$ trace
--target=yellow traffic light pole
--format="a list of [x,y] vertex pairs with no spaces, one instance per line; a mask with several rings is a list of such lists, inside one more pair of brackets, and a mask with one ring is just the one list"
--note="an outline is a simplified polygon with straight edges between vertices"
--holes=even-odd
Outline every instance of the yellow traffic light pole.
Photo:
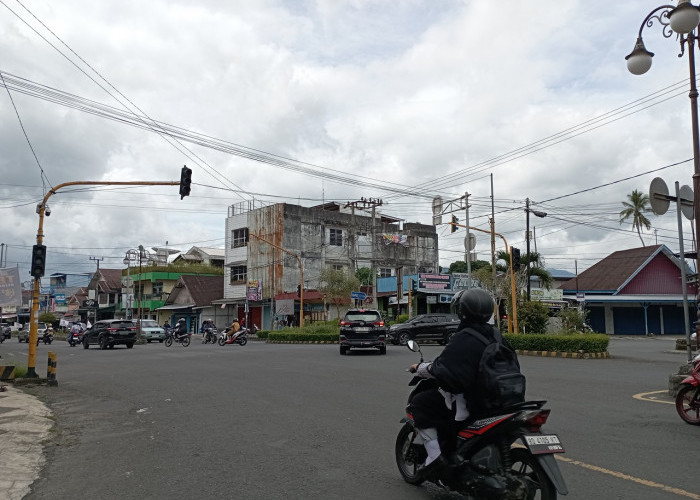
[[[122,182],[118,181],[72,181],[57,185],[50,190],[44,197],[42,201],[37,207],[37,212],[39,215],[39,223],[37,235],[37,245],[43,245],[43,223],[48,199],[60,189],[68,186],[85,185],[129,185],[154,186],[158,185],[167,186],[180,185],[180,181],[126,181]],[[36,369],[36,356],[38,336],[38,327],[40,280],[42,276],[34,276],[32,302],[30,317],[30,325],[29,348],[27,372],[26,378],[37,378]]]
[[[516,334],[518,332],[517,311],[517,297],[513,267],[512,247],[509,247],[504,236],[495,232],[469,226],[468,229],[498,236],[503,240],[506,250],[510,256],[510,267],[511,291],[511,295],[513,314],[513,321],[512,325],[513,329],[511,332],[511,323],[510,318],[508,324],[510,334],[513,330]],[[453,222],[448,223],[453,227],[458,227],[467,228],[467,226]]]

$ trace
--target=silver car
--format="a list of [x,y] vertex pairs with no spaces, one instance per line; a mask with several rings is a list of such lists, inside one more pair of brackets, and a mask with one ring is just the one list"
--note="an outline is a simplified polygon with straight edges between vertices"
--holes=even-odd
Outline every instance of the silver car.
[[166,337],[164,329],[154,320],[148,319],[140,320],[139,319],[139,323],[141,323],[141,337],[149,343],[153,341],[158,341],[162,343]]

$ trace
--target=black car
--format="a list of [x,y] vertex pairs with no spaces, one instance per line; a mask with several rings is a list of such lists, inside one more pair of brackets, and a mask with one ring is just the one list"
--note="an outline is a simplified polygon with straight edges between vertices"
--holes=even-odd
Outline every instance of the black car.
[[134,321],[122,319],[109,319],[98,321],[85,331],[83,335],[83,348],[88,349],[91,344],[100,346],[100,349],[112,348],[116,345],[126,345],[127,348],[132,348],[136,340],[137,330],[137,326]]
[[1,344],[4,340],[12,338],[11,337],[11,329],[9,325],[4,324],[0,326],[0,342]]
[[381,354],[386,354],[386,328],[380,312],[376,310],[350,309],[345,315],[340,324],[340,354],[344,355],[352,348],[377,348]]
[[453,333],[457,331],[460,323],[459,319],[455,314],[439,313],[425,314],[419,315],[403,323],[392,325],[389,329],[389,338],[393,345],[405,345],[408,340],[429,341],[435,341],[441,344],[446,344]]

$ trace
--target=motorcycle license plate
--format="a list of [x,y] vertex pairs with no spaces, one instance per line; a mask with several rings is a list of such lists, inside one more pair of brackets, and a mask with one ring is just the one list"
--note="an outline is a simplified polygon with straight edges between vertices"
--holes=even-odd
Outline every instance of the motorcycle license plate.
[[524,438],[526,446],[532,454],[555,453],[564,453],[564,449],[562,444],[557,435],[553,434],[548,435],[525,435]]

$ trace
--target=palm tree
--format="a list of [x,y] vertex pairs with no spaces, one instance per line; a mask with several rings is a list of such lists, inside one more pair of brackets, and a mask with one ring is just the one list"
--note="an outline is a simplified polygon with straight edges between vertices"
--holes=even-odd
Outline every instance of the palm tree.
[[651,228],[651,224],[644,214],[644,213],[649,211],[649,196],[635,189],[631,194],[627,195],[628,201],[623,201],[622,203],[625,208],[620,212],[620,225],[632,217],[632,227],[637,231],[643,246],[645,246],[644,242],[641,236],[641,226],[648,230]]

